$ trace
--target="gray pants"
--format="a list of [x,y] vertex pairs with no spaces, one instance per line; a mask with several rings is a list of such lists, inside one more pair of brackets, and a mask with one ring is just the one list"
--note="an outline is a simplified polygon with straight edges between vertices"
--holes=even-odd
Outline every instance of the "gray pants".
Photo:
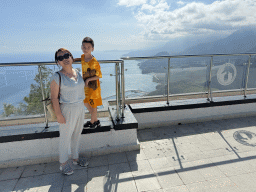
[[73,159],[77,159],[79,156],[79,143],[84,122],[84,108],[83,101],[82,103],[76,104],[61,104],[61,106],[60,107],[63,115],[66,120],[66,124],[60,124],[59,127],[60,136],[59,139],[59,151],[60,157],[59,162],[61,163],[65,163],[68,159],[69,153],[71,149],[71,154]]

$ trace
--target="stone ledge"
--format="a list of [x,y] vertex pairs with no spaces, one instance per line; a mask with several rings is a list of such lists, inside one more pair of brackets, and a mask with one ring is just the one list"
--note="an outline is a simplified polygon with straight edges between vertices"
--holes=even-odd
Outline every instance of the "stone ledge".
[[[49,128],[47,129],[44,128],[44,124],[35,124],[25,125],[15,126],[1,127],[0,139],[0,143],[2,143],[18,141],[33,140],[37,139],[52,138],[59,137],[58,123],[54,122],[49,124]],[[98,128],[91,130],[84,129],[82,133],[83,134],[87,134],[99,132],[103,132],[110,131],[112,124],[111,119],[110,121],[109,117],[104,117],[106,118],[99,118],[100,121],[102,126]],[[88,121],[88,119],[84,121]]]
[[109,106],[109,112],[111,116],[114,127],[115,130],[119,130],[130,129],[138,128],[138,123],[136,119],[128,106],[126,104],[124,112],[124,118],[120,118],[120,120],[117,120],[116,117],[116,106]]
[[210,102],[206,99],[204,98],[196,99],[180,100],[170,101],[168,106],[166,101],[154,102],[144,103],[130,104],[129,106],[133,114],[134,113],[157,112],[160,111],[178,110],[191,109],[195,109],[212,107],[223,106],[233,105],[242,104],[252,103],[256,102],[256,94],[250,94],[252,95],[248,95],[245,99],[243,95],[233,96],[218,97],[214,98],[214,100]]

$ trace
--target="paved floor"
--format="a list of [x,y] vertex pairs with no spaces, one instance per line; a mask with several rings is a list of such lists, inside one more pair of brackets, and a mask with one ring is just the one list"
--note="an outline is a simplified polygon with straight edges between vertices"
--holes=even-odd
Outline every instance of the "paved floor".
[[59,171],[59,166],[58,162],[19,167],[0,169],[0,192],[16,191],[43,192],[78,192],[82,191],[93,192],[183,192],[250,192],[256,192],[256,152],[255,148],[256,144],[256,117],[247,117],[226,120],[162,127],[152,129],[138,130],[138,137],[141,144],[141,150],[129,152],[92,157],[88,168],[75,167],[75,173],[70,176],[64,176]]

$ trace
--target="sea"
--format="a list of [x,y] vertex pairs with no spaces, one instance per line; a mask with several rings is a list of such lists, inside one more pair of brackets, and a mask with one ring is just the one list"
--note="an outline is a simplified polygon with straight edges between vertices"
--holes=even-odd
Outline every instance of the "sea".
[[[29,96],[30,90],[31,85],[36,83],[34,79],[36,74],[38,74],[38,66],[1,66],[2,63],[14,63],[45,62],[54,61],[54,53],[19,53],[17,54],[0,54],[0,116],[4,111],[4,103],[13,105],[17,107],[20,103],[24,103],[24,97]],[[156,90],[157,83],[153,82],[153,74],[142,74],[141,70],[138,65],[139,60],[135,61],[128,61],[128,60],[124,62],[125,64],[125,90],[126,98],[139,97]],[[103,63],[101,65],[102,77],[100,80],[101,86],[101,90],[102,98],[106,100],[111,100],[116,98],[115,69],[115,63],[111,63],[107,64]],[[130,51],[121,51],[115,50],[113,51],[97,51],[93,52],[93,54],[97,60],[115,60],[120,59],[123,55],[128,53]],[[78,51],[76,52],[72,52],[74,58],[80,58],[82,51]],[[56,65],[46,66],[55,71],[61,70]],[[81,64],[73,64],[73,68],[81,68]]]

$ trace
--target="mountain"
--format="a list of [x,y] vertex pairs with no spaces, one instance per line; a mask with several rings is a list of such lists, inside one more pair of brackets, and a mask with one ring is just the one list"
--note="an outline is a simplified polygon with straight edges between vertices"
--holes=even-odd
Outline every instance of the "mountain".
[[[191,40],[184,44],[182,43],[184,39],[176,42],[180,42],[180,45],[176,47],[177,49],[175,53],[177,53],[176,55],[192,55],[211,54],[221,54],[244,53],[256,53],[256,28],[248,28],[246,29],[242,29],[235,32],[227,37],[223,38],[223,39],[210,42],[206,43],[201,43],[195,46],[188,47],[194,43],[192,40]],[[140,69],[142,69],[142,73],[163,73],[167,67],[167,63],[166,59],[155,59],[153,60],[148,60],[142,61],[139,65]],[[205,66],[205,58],[185,58],[181,60],[177,59],[172,59],[172,65],[174,66],[178,65],[178,67],[190,67],[188,66],[198,67]],[[173,52],[168,52],[174,48],[170,48],[170,49],[164,52],[159,52],[158,54],[154,54],[155,56],[164,55],[175,55]],[[241,61],[241,59],[248,59],[246,58],[236,58],[236,62],[247,62],[245,61]],[[169,42],[164,46],[167,48],[173,43]],[[222,60],[225,60],[227,58],[222,57]],[[182,48],[187,46],[183,51]]]
[[255,50],[256,40],[256,28],[245,28],[247,29],[242,29],[235,32],[229,36],[223,39],[219,40],[209,43],[205,43],[201,44],[188,48],[181,52],[180,53],[180,54],[185,55],[189,55],[194,54],[192,55],[203,54],[221,54],[242,53],[246,53]]
[[247,52],[249,53],[256,53],[256,46],[254,47]]
[[149,49],[135,50],[122,56],[139,57],[143,57],[156,55],[157,53],[165,51],[172,55],[183,55],[206,54],[218,54],[241,53],[245,53],[249,52],[251,53],[256,52],[256,27],[249,27],[247,28],[241,29],[228,36],[221,36],[191,37],[193,36],[175,38],[163,45],[164,46]]
[[215,37],[209,36],[204,37],[196,36],[198,37],[192,36],[186,36],[188,37],[183,37],[175,38],[169,41],[163,45],[158,47],[155,47],[148,49],[134,50],[128,53],[123,55],[125,58],[126,56],[133,57],[142,57],[153,56],[160,52],[167,52],[171,55],[177,55],[179,54],[190,47],[193,47],[201,43],[209,43],[223,38],[226,36],[213,36]]

